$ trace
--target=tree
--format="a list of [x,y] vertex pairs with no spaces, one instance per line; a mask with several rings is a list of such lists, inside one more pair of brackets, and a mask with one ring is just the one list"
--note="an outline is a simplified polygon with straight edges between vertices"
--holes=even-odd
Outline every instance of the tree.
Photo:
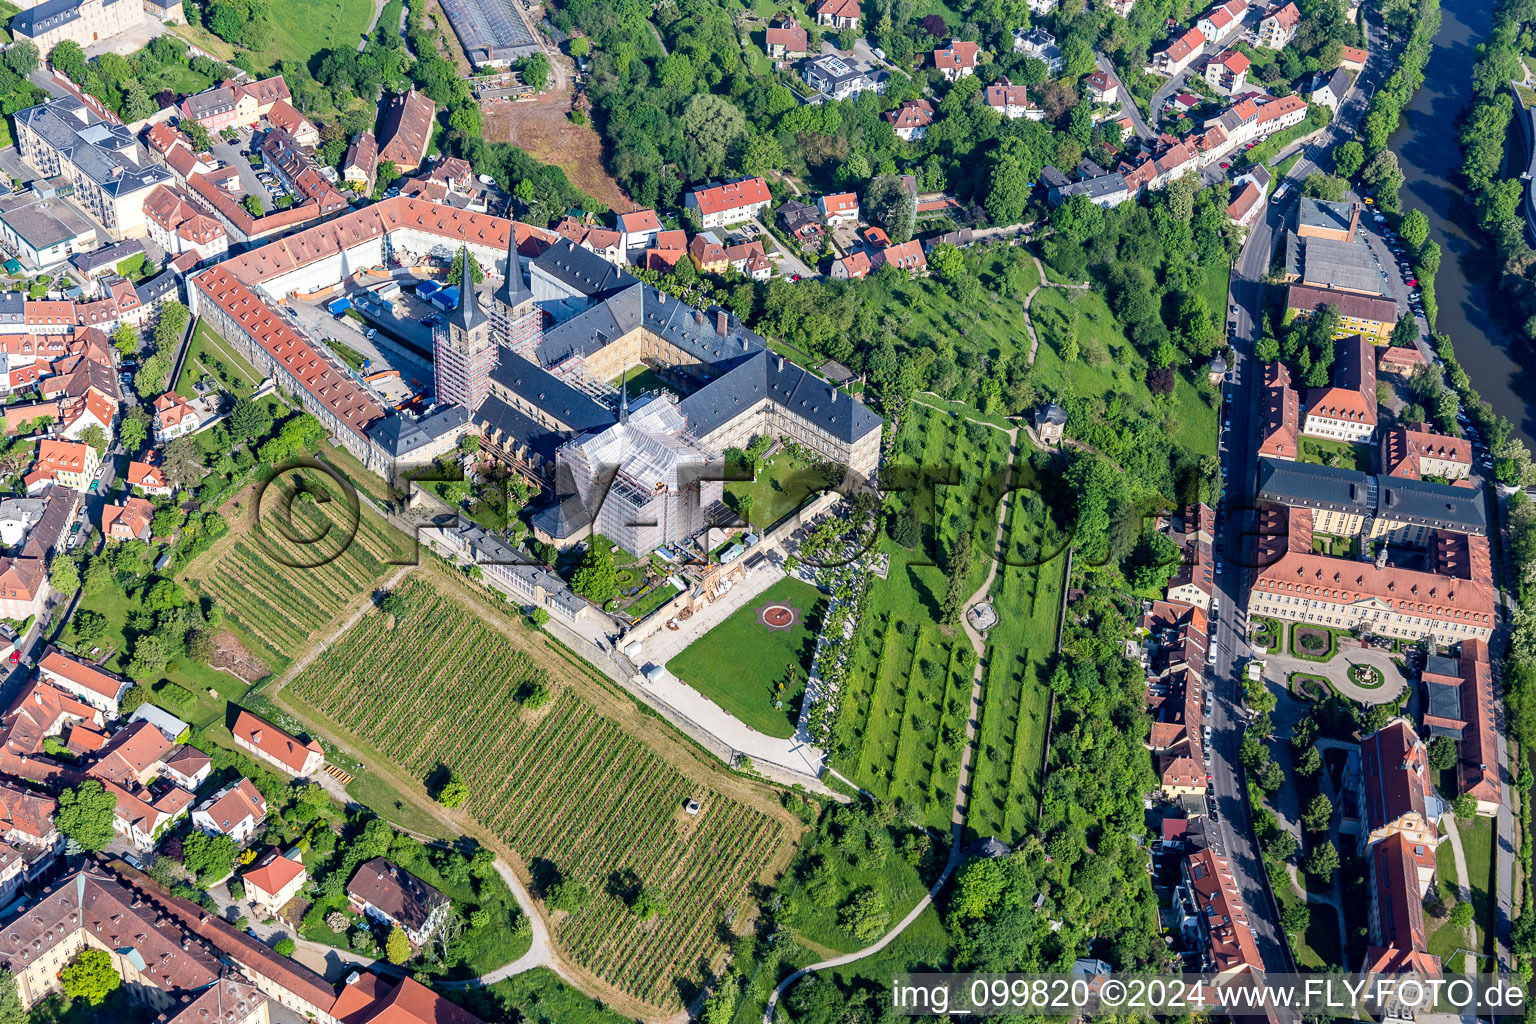
[[1333,151],[1336,173],[1344,178],[1351,178],[1362,168],[1365,158],[1364,149],[1358,141],[1348,140],[1335,147]]
[[4,52],[4,62],[7,69],[20,78],[26,78],[40,67],[39,51],[36,46],[28,40],[22,39],[12,43]]
[[197,828],[183,840],[183,865],[196,876],[200,884],[210,883],[227,876],[231,872],[237,850],[234,840],[230,836],[212,834]]
[[1310,778],[1315,777],[1320,773],[1323,767],[1322,758],[1316,747],[1308,747],[1295,762],[1295,771],[1301,776]]
[[1412,209],[1405,214],[1399,226],[1399,233],[1402,239],[1416,252],[1428,238],[1429,230],[1429,224],[1426,213],[1418,209]]
[[1398,208],[1398,193],[1405,180],[1395,153],[1389,150],[1384,150],[1373,157],[1361,172],[1361,181],[1366,188],[1376,193],[1377,205],[1386,212],[1395,212]]
[[1447,736],[1436,736],[1428,748],[1428,758],[1430,766],[1438,770],[1445,770],[1453,767],[1456,763],[1458,754],[1455,742]]
[[632,913],[641,920],[648,920],[654,917],[664,917],[668,911],[668,904],[664,896],[657,890],[651,887],[640,887],[629,902],[629,908]]
[[291,957],[296,950],[296,941],[293,937],[284,935],[273,944],[273,948],[279,955]]
[[1066,199],[1051,215],[1052,227],[1070,241],[1081,241],[1096,236],[1103,230],[1104,212],[1085,195],[1077,194]]
[[855,891],[838,911],[838,923],[861,942],[869,942],[883,934],[890,922],[890,913],[885,896],[873,887],[865,886]]
[[392,161],[381,161],[376,168],[375,177],[375,197],[382,196],[389,186],[401,177],[401,173],[397,165]]
[[460,806],[468,794],[468,786],[456,772],[450,772],[449,777],[440,787],[437,798],[439,803],[448,808],[452,809]]
[[939,243],[927,256],[929,266],[941,279],[949,283],[954,283],[966,274],[966,268],[963,255],[957,246],[949,243]]
[[951,914],[960,919],[974,918],[978,919],[985,918],[1007,889],[1008,879],[1000,863],[996,859],[987,858],[972,861],[960,872],[950,910]]
[[459,283],[462,279],[463,263],[465,255],[469,257],[472,282],[476,284],[483,282],[485,275],[473,253],[468,252],[467,247],[461,246],[455,255],[448,277],[449,282]]
[[1460,901],[1454,907],[1448,916],[1448,923],[1452,926],[1459,929],[1465,929],[1472,924],[1474,915],[1473,905],[1467,901]]
[[1463,794],[1451,802],[1452,810],[1458,820],[1463,823],[1469,823],[1475,816],[1477,812],[1477,803],[1475,798],[1469,794]]
[[74,999],[82,1000],[92,1007],[101,1006],[111,994],[120,987],[122,980],[115,968],[111,954],[104,950],[88,947],[60,972],[59,977],[64,993]]
[[1308,874],[1321,880],[1328,880],[1339,867],[1339,853],[1332,841],[1322,841],[1315,846],[1312,851],[1305,859],[1303,867]]
[[604,604],[618,594],[618,577],[612,554],[595,541],[590,543],[581,563],[572,577],[572,588],[598,605]]
[[898,174],[881,174],[872,179],[865,191],[863,209],[870,222],[884,230],[893,243],[905,242],[911,237],[915,215],[915,196],[908,192]]
[[727,98],[713,93],[700,93],[691,99],[684,110],[682,125],[683,137],[690,147],[686,155],[695,177],[711,177],[719,173],[733,147],[746,138],[748,132],[745,114]]
[[270,408],[266,403],[259,403],[242,398],[237,401],[231,412],[229,423],[232,432],[239,439],[249,441],[253,439],[266,437],[272,430],[273,418]]
[[1418,326],[1412,313],[1405,311],[1395,324],[1389,340],[1390,345],[1397,347],[1410,347],[1414,346],[1419,336]]
[[57,44],[49,54],[49,63],[53,68],[78,84],[83,82],[89,71],[89,66],[82,47],[75,41],[66,39]]
[[56,555],[50,565],[49,578],[54,589],[64,594],[73,594],[80,586],[80,577],[77,563],[71,558],[64,555]]
[[242,204],[246,211],[254,218],[259,218],[263,216],[265,212],[263,204],[260,198],[254,194],[250,194],[245,197]]
[[1322,173],[1315,173],[1308,176],[1303,185],[1302,195],[1334,202],[1342,201],[1348,189],[1348,184],[1343,178]]
[[568,54],[574,58],[587,56],[591,51],[591,46],[590,41],[587,37],[579,36],[571,39],[568,46]]
[[197,449],[194,441],[189,437],[181,437],[170,442],[164,449],[162,467],[168,481],[175,486],[182,488],[192,487],[203,477],[204,469],[201,456]]
[[1328,829],[1333,813],[1333,806],[1331,800],[1324,793],[1317,793],[1303,811],[1301,817],[1302,826],[1309,832],[1321,832]]
[[548,84],[550,75],[550,65],[547,57],[541,52],[536,52],[525,57],[518,63],[517,68],[522,78],[523,82],[537,92],[542,92]]
[[95,449],[99,455],[104,454],[110,444],[110,440],[104,428],[99,424],[92,424],[81,433],[80,441]]
[[385,956],[390,963],[398,966],[405,963],[411,957],[411,948],[409,940],[402,927],[396,925],[391,928],[385,943]]
[[151,633],[139,636],[134,643],[133,656],[128,666],[128,675],[136,681],[142,682],[152,679],[162,673],[171,659],[172,653],[165,640],[156,634]]
[[744,522],[751,526],[751,515],[754,505],[754,500],[750,494],[741,494],[736,498],[737,511]]
[[1282,908],[1281,917],[1282,928],[1289,934],[1298,936],[1304,935],[1310,925],[1310,911],[1306,904],[1299,902],[1286,903]]
[[0,968],[0,1024],[29,1024],[30,1015],[22,1006],[14,974],[9,970]]
[[545,895],[545,903],[553,909],[569,912],[580,910],[590,902],[591,894],[585,885],[573,880],[562,880],[551,887]]
[[60,831],[88,853],[102,850],[112,839],[116,799],[98,780],[88,779],[75,787],[63,790],[58,797],[57,825]]

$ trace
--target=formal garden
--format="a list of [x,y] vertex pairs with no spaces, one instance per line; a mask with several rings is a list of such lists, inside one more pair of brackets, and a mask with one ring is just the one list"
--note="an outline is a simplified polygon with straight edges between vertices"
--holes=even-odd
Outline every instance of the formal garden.
[[1322,627],[1303,625],[1292,626],[1290,641],[1290,653],[1299,658],[1321,662],[1330,661],[1338,651],[1338,631]]
[[1284,639],[1284,627],[1276,620],[1264,617],[1254,616],[1251,621],[1251,628],[1252,632],[1251,641],[1254,648],[1262,648],[1267,651],[1273,651],[1279,649]]

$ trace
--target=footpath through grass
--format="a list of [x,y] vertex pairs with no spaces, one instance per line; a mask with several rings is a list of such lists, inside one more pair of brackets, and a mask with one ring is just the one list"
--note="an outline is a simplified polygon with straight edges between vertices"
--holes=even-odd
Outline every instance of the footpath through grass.
[[[666,668],[748,726],[779,739],[794,736],[800,702],[816,641],[818,626],[827,600],[816,588],[789,577],[771,586],[672,659]],[[769,605],[782,605],[795,610],[791,629],[775,629],[761,621],[760,614]]]

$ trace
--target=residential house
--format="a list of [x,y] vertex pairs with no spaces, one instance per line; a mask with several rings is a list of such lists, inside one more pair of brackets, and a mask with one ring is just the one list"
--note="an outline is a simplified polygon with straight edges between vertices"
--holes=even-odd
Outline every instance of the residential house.
[[859,200],[852,191],[819,197],[817,201],[817,208],[824,222],[830,226],[848,223],[857,223],[860,216]]
[[392,96],[385,105],[382,115],[379,137],[379,162],[393,162],[403,175],[409,175],[420,167],[431,139],[437,109],[431,99],[412,88],[405,93]]
[[1340,316],[1334,334],[1336,339],[1358,334],[1371,339],[1377,344],[1386,345],[1397,319],[1397,306],[1394,300],[1298,284],[1289,286],[1286,300],[1287,308],[1300,318],[1309,318],[1324,307],[1333,307]]
[[914,141],[922,139],[926,133],[927,127],[933,124],[935,109],[931,101],[926,99],[905,100],[894,110],[886,112],[883,116],[891,123],[895,134],[904,141]]
[[721,227],[753,219],[771,204],[773,198],[763,177],[737,179],[720,184],[714,184],[689,190],[685,198],[685,208],[694,212],[698,217],[702,228],[707,229]]
[[1134,9],[1135,0],[1098,0],[1098,5],[1106,8],[1119,17],[1123,19],[1129,18]]
[[241,876],[245,887],[246,897],[252,904],[258,916],[274,916],[299,894],[308,877],[298,850],[294,848],[283,854],[272,848]]
[[724,247],[712,233],[706,232],[695,236],[690,242],[688,252],[690,258],[700,273],[723,274],[730,264]]
[[1148,70],[1171,78],[1183,72],[1203,51],[1206,39],[1198,27],[1189,29],[1170,41],[1160,50],[1154,54]]
[[978,44],[957,39],[952,39],[947,46],[932,52],[932,59],[935,67],[947,81],[952,82],[973,75],[980,62],[981,52]]
[[231,128],[250,128],[255,126],[260,118],[268,116],[278,102],[291,103],[291,92],[282,76],[274,76],[269,78],[247,83],[227,82],[188,97],[180,104],[179,113],[180,119],[198,122],[210,133],[215,134]]
[[815,20],[818,25],[840,30],[845,29],[858,30],[861,14],[859,0],[822,0],[815,8]]
[[129,486],[152,496],[170,496],[174,489],[169,483],[159,462],[158,452],[150,452],[141,460],[130,460],[126,478]]
[[302,146],[312,149],[320,144],[320,135],[316,126],[305,117],[285,99],[279,99],[273,103],[266,116],[268,121],[273,127],[290,135]]
[[247,711],[241,710],[231,731],[236,745],[289,775],[301,777],[311,775],[320,768],[324,758],[323,749],[315,740],[303,742],[274,725]]
[[183,745],[166,756],[161,768],[164,775],[179,786],[191,792],[196,792],[210,776],[212,764],[210,756],[192,745]]
[[38,664],[38,675],[40,680],[53,686],[97,710],[109,721],[118,718],[120,701],[132,685],[131,681],[113,675],[92,664],[79,660],[56,649],[50,647]]
[[83,493],[96,481],[100,465],[99,455],[94,447],[80,442],[45,439],[39,442],[37,457],[32,470],[24,480],[30,493],[53,483]]
[[807,84],[829,99],[840,100],[855,97],[866,91],[882,92],[886,78],[886,72],[873,73],[835,54],[830,54],[807,60],[802,65],[802,76]]
[[1227,211],[1228,218],[1243,227],[1251,227],[1260,215],[1265,206],[1265,193],[1251,180],[1241,186],[1229,204]]
[[1193,916],[1201,941],[1201,968],[1221,978],[1228,978],[1254,971],[1263,971],[1265,966],[1259,953],[1245,903],[1229,860],[1209,847],[1193,851],[1183,863],[1184,888],[1194,910]]
[[826,235],[819,210],[814,206],[793,200],[787,200],[778,210],[778,218],[783,227],[802,245],[813,253],[819,252],[825,243]]
[[1300,13],[1294,2],[1290,2],[1272,11],[1261,20],[1256,35],[1256,44],[1261,47],[1276,50],[1282,49],[1292,41],[1299,27]]
[[927,271],[927,261],[920,242],[913,240],[897,245],[890,245],[871,254],[871,267],[876,270],[888,265],[907,271],[914,276]]
[[1220,94],[1229,96],[1243,91],[1246,85],[1246,75],[1251,65],[1249,58],[1239,51],[1228,49],[1219,53],[1208,62],[1204,74],[1206,82]]
[[360,191],[372,194],[375,184],[379,153],[377,141],[371,132],[363,131],[351,140],[342,163],[342,180],[361,187]]
[[789,17],[784,19],[782,24],[767,28],[765,35],[765,48],[769,57],[775,60],[798,59],[807,56],[809,52],[809,42],[807,30],[795,18]]
[[1053,12],[1059,5],[1060,0],[1029,0],[1029,6],[1031,13],[1037,16],[1047,15]]
[[617,225],[622,238],[622,246],[627,255],[655,246],[662,226],[655,211],[651,209],[642,209],[617,216]]
[[1265,367],[1265,381],[1261,397],[1258,453],[1263,456],[1292,461],[1297,458],[1299,439],[1299,394],[1292,385],[1289,371],[1283,363],[1276,361]]
[[985,104],[1007,119],[1027,118],[1036,121],[1044,120],[1045,112],[1030,100],[1027,88],[1022,85],[1015,86],[1005,77],[994,84],[987,87],[985,91]]
[[1366,49],[1350,46],[1343,46],[1340,52],[1340,65],[1344,70],[1358,74],[1363,71],[1368,55]]
[[198,430],[202,425],[203,417],[196,407],[174,391],[169,391],[156,398],[152,404],[154,415],[153,425],[156,443],[163,443],[188,435]]
[[1350,86],[1349,74],[1341,67],[1330,72],[1320,71],[1312,76],[1303,91],[1310,102],[1324,106],[1336,114]]
[[104,789],[112,794],[116,800],[113,824],[114,830],[142,853],[152,851],[169,828],[186,815],[195,798],[192,793],[173,785],[159,785],[153,788],[123,785],[108,779],[101,779]]
[[213,259],[229,250],[228,233],[220,221],[203,210],[193,198],[177,186],[163,184],[155,188],[145,200],[144,209],[150,239],[170,256],[193,251],[200,260]]
[[1389,476],[1416,480],[1433,477],[1448,481],[1465,480],[1470,476],[1472,468],[1472,448],[1468,439],[1434,433],[1422,424],[1392,426],[1383,432],[1380,449],[1382,471]]
[[837,259],[833,263],[830,270],[830,276],[835,279],[844,280],[852,280],[864,278],[871,272],[872,266],[870,258],[867,252],[859,250]]
[[329,1015],[340,1024],[481,1024],[480,1020],[447,999],[409,977],[391,979],[369,972],[353,971],[346,979],[342,990],[331,1007]]
[[376,858],[360,865],[347,885],[348,903],[358,912],[387,925],[401,927],[414,946],[422,946],[440,926],[451,910],[449,899],[436,889],[384,858]]
[[758,239],[726,246],[725,252],[729,266],[745,276],[754,280],[763,281],[772,277],[773,265],[766,254],[763,243]]
[[1065,66],[1065,60],[1054,36],[1043,28],[1036,27],[1028,30],[1015,29],[1013,35],[1013,50],[1017,53],[1040,60],[1047,65],[1051,73],[1059,73]]
[[249,841],[267,816],[267,802],[250,780],[242,778],[223,788],[192,813],[193,825],[215,835],[227,836],[242,845]]
[[177,746],[174,739],[167,739],[161,731],[149,721],[140,721],[131,723],[113,735],[99,752],[89,770],[92,776],[132,789],[149,785],[161,772],[164,758]]
[[154,505],[146,499],[135,496],[128,496],[121,505],[107,503],[102,507],[100,525],[106,539],[119,542],[133,540],[149,541],[152,537],[151,524],[156,510]]
[[1214,47],[1223,47],[1242,30],[1243,19],[1249,8],[1248,0],[1225,0],[1225,2],[1212,7],[1198,19],[1197,25],[1206,41]]
[[1118,103],[1120,86],[1117,80],[1107,72],[1100,70],[1094,72],[1085,79],[1087,86],[1090,100],[1097,104],[1113,104]]
[[1369,440],[1377,425],[1376,367],[1373,346],[1364,336],[1356,335],[1336,343],[1331,380],[1329,386],[1309,389],[1303,428],[1304,435],[1351,442]]

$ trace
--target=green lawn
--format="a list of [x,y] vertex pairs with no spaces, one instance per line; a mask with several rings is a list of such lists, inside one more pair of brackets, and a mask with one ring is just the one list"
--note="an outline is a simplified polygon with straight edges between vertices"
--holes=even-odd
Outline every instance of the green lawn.
[[[281,61],[288,60],[307,64],[315,54],[328,49],[354,49],[373,21],[376,5],[370,0],[272,0],[267,9],[271,17],[272,41],[266,48],[253,54],[258,67],[269,68]],[[179,25],[174,28],[175,33],[216,57],[227,61],[235,55],[236,48],[199,26]]]
[[[1432,929],[1427,945],[1429,952],[1441,958],[1448,970],[1456,969],[1448,962],[1454,952],[1465,945],[1465,930],[1451,926],[1447,921],[1429,916],[1426,911],[1426,925]],[[1445,908],[1453,907],[1456,901],[1459,881],[1452,846],[1449,841],[1443,841],[1436,852],[1436,888]]]
[[[953,475],[925,471],[890,494],[898,509],[910,509],[922,526],[918,545],[904,548],[885,533],[879,542],[891,561],[887,580],[875,583],[851,653],[852,668],[837,720],[832,763],[849,779],[933,828],[949,828],[976,659],[963,630],[938,624],[948,577],[939,564],[947,559],[962,528],[970,527],[973,536],[965,586],[967,594],[980,587],[990,567],[1007,438],[1001,431],[965,422],[923,405],[913,405],[905,417],[887,475],[894,482],[922,467],[954,467]],[[1002,620],[989,637],[991,664],[984,692],[981,759],[973,789],[970,817],[978,831],[1011,841],[1033,816],[1044,737],[1043,666],[1053,651],[1063,558],[1046,564],[1042,576],[1032,567],[1001,567],[991,595]],[[1035,541],[1035,507],[1017,496],[1008,535],[1022,546]]]
[[926,887],[916,870],[899,855],[888,855],[882,864],[867,856],[848,857],[831,843],[824,843],[818,848],[820,859],[831,866],[838,882],[836,897],[823,905],[813,899],[802,884],[786,903],[786,908],[780,919],[798,936],[815,945],[841,953],[853,951],[867,945],[838,923],[838,908],[849,894],[866,887],[874,888],[882,895],[893,922],[909,911],[925,893]]
[[[1127,337],[1099,292],[1043,288],[1031,303],[1032,318],[1040,341],[1034,369],[1041,383],[1060,389],[1067,380],[1077,396],[1102,398],[1114,392],[1145,406],[1146,415],[1171,420],[1173,442],[1199,455],[1217,454],[1218,428],[1215,392],[1204,390],[1189,378],[1197,374],[1203,380],[1203,369],[1186,367],[1180,372],[1171,402],[1164,407],[1154,406],[1146,386],[1146,361]],[[1061,356],[1063,341],[1056,325],[1074,323],[1081,355],[1068,367]],[[1225,291],[1224,277],[1212,276],[1203,287],[1212,295]],[[1211,310],[1213,317],[1222,318],[1225,308],[1225,298]]]
[[[180,654],[170,664],[159,679],[152,680],[150,701],[186,720],[196,728],[222,722],[227,701],[238,699],[249,688],[239,678]],[[132,654],[123,637],[130,617],[143,610],[140,602],[114,587],[82,596],[79,609],[99,613],[106,619],[105,631],[96,644],[112,649],[112,655],[101,664],[107,670],[124,676]],[[157,691],[166,682],[174,683],[192,693],[197,699],[191,712],[180,711],[164,700]],[[73,644],[74,637],[67,629],[61,640]],[[80,645],[82,655],[88,651],[87,645]],[[208,696],[210,688],[217,694],[217,698]]]
[[[825,600],[819,591],[807,584],[787,578],[768,588],[670,661],[667,669],[749,726],[771,736],[786,738],[793,736],[799,712],[798,698],[803,689]],[[783,603],[797,609],[796,621],[790,630],[772,630],[758,621],[759,610],[767,604]]]
[[194,329],[182,370],[175,383],[174,389],[185,398],[195,397],[194,382],[210,375],[226,390],[238,397],[248,397],[262,378],[236,349],[200,319]]
[[483,988],[449,989],[443,993],[484,1019],[522,1020],[540,1023],[557,1021],[561,1024],[625,1024],[629,1019],[618,1014],[563,981],[549,968],[539,967]]
[[1495,819],[1478,815],[1470,826],[1462,827],[1458,824],[1467,867],[1475,914],[1474,919],[1481,949],[1484,954],[1491,954],[1494,948],[1496,903],[1493,897],[1496,887],[1494,848],[1495,836]]
[[825,488],[827,483],[824,473],[817,472],[810,461],[782,451],[763,462],[756,480],[748,479],[751,470],[745,464],[727,460],[727,477],[734,477],[724,484],[726,503],[740,513],[742,497],[750,498],[750,523],[759,527],[767,528],[798,508]]
[[1372,446],[1364,443],[1352,443],[1313,438],[1302,438],[1299,450],[1299,461],[1325,465],[1332,465],[1361,472],[1370,472],[1372,464]]

